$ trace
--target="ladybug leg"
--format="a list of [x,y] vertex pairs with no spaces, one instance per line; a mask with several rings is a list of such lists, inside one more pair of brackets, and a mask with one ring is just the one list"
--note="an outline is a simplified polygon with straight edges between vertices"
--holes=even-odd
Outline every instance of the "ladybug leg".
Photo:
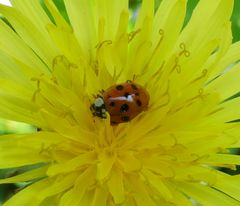
[[95,99],[99,96],[94,94],[92,95],[94,99]]
[[106,91],[102,89],[103,90],[99,90],[99,93],[102,94]]
[[102,95],[98,94],[97,93],[96,98],[103,98]]
[[126,83],[132,83],[137,79],[138,75],[134,74],[132,80],[127,80]]

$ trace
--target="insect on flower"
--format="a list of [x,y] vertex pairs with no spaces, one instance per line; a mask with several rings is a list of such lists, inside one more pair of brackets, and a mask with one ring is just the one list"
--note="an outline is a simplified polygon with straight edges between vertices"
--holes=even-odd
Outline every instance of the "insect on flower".
[[126,83],[119,84],[111,86],[107,90],[102,92],[102,96],[98,94],[90,108],[94,116],[102,118],[106,118],[106,112],[108,112],[110,116],[111,120],[111,124],[113,125],[129,121],[148,108],[149,100],[149,95],[146,89],[140,85],[128,80]]

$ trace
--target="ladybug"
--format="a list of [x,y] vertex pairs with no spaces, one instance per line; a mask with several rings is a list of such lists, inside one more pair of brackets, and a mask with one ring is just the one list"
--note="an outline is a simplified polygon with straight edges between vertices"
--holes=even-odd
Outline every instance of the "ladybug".
[[121,123],[129,121],[148,108],[149,99],[149,95],[145,88],[140,85],[136,84],[131,81],[128,81],[125,83],[114,85],[102,92],[102,95],[98,95],[94,102],[90,108],[94,116],[97,116],[101,118],[106,118],[106,112],[108,112],[110,116],[111,122],[112,125]]

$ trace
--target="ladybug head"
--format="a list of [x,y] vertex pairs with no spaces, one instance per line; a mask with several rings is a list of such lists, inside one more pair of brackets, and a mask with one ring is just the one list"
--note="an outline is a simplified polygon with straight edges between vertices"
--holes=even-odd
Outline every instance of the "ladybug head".
[[92,112],[93,115],[98,117],[103,118],[105,119],[106,117],[106,109],[104,101],[102,97],[100,96],[98,96],[95,100],[93,104],[92,104],[90,108]]

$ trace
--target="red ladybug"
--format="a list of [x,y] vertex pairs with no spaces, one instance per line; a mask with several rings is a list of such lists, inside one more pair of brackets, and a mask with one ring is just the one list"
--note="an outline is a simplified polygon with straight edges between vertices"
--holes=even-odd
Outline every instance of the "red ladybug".
[[149,101],[149,95],[145,88],[140,85],[134,83],[128,80],[126,83],[114,85],[109,88],[102,93],[102,96],[98,95],[94,102],[91,106],[91,108],[93,115],[103,118],[106,118],[106,110],[109,114],[111,119],[111,124],[117,124],[129,121],[138,115],[138,114],[147,109]]

